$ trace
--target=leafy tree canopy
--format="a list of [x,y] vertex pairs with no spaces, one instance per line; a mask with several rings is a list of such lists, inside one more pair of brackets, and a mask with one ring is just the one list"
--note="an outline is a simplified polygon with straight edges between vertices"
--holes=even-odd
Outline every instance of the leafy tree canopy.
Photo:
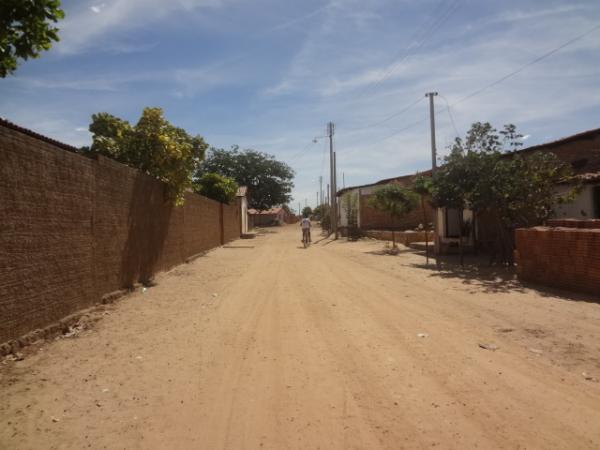
[[0,5],[0,77],[4,78],[16,70],[18,59],[37,58],[42,51],[49,50],[53,41],[59,41],[58,30],[53,24],[64,18],[64,11],[60,8],[61,4],[60,0],[1,0]]
[[228,204],[235,200],[239,186],[233,179],[214,173],[204,173],[200,179],[194,181],[194,191],[204,196],[220,202]]
[[271,155],[250,149],[241,151],[239,147],[235,146],[230,150],[212,148],[206,158],[197,171],[195,177],[200,178],[206,172],[216,173],[234,179],[239,185],[248,187],[248,201],[249,207],[259,210],[266,210],[274,206],[288,203],[291,199],[291,191],[294,185],[292,181],[295,175],[293,169],[283,162],[278,161]]
[[93,114],[89,129],[93,136],[93,142],[89,151],[107,156],[149,174],[163,182],[168,186],[169,195],[176,204],[182,204],[185,190],[192,187],[192,176],[202,160],[208,146],[200,135],[193,137],[189,135],[182,129],[174,126],[165,119],[161,108],[145,108],[137,124],[133,126],[126,121],[106,113]]
[[376,190],[370,200],[370,205],[374,208],[386,213],[390,214],[391,217],[396,218],[403,216],[415,208],[417,203],[417,197],[412,191],[398,184],[392,183],[384,186]]
[[505,244],[507,256],[512,254],[512,244],[509,231],[519,226],[528,226],[540,224],[551,215],[555,205],[572,199],[573,191],[562,197],[556,193],[556,184],[571,176],[571,170],[553,154],[537,152],[529,155],[514,154],[510,155],[503,154],[502,150],[516,150],[521,144],[515,125],[505,125],[503,130],[499,133],[488,123],[474,123],[464,139],[457,138],[451,149],[450,154],[444,158],[444,165],[437,169],[432,179],[432,195],[434,204],[438,206],[459,209],[470,208],[476,213],[487,212],[496,218],[506,240]]
[[313,212],[312,208],[309,206],[307,206],[302,209],[302,217],[306,218],[311,216]]
[[395,219],[403,216],[411,211],[416,207],[418,199],[416,194],[412,190],[404,188],[398,184],[393,183],[384,186],[376,190],[370,200],[370,206],[381,211],[389,214],[392,220],[392,229],[393,247],[396,248],[395,231],[393,225]]

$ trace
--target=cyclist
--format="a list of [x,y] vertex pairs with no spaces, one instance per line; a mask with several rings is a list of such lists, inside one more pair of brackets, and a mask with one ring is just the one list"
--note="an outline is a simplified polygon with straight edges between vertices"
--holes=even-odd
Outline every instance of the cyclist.
[[310,244],[311,240],[311,224],[310,220],[307,216],[303,216],[305,217],[301,220],[300,225],[302,229],[302,242],[304,242],[304,239],[306,235]]

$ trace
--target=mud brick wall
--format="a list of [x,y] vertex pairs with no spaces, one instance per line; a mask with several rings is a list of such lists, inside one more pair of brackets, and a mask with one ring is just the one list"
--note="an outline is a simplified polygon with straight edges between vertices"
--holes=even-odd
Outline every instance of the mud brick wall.
[[225,205],[192,193],[187,193],[184,206],[176,208],[166,201],[165,186],[151,177],[104,157],[91,159],[75,153],[68,146],[0,124],[0,344],[57,321],[66,316],[101,301],[103,295],[150,279],[156,273],[182,263],[189,257],[215,247],[240,236],[240,211],[236,204]]
[[0,343],[48,323],[49,319],[57,319],[93,302],[94,294],[92,217],[94,190],[93,161],[0,126]]
[[240,200],[238,199],[229,205],[223,204],[223,216],[224,238],[224,243],[240,237],[241,233],[241,209]]
[[[361,195],[360,202],[360,225],[362,230],[373,229],[377,229],[381,230],[385,229],[389,230],[393,229],[400,230],[416,229],[421,224],[425,225],[424,221],[423,212],[420,205],[408,214],[400,218],[395,219],[393,225],[389,214],[380,211],[369,206],[371,195]],[[425,207],[427,222],[431,223],[433,219],[433,210],[427,201]]]
[[517,229],[515,233],[516,243],[515,260],[517,264],[517,272],[520,279],[539,283],[551,286],[600,295],[600,228],[568,227],[535,227],[526,229]]

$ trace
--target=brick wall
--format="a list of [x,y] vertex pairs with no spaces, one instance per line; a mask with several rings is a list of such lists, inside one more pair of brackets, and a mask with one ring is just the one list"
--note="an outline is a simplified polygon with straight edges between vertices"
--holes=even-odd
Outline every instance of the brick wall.
[[515,259],[519,278],[552,286],[600,295],[600,228],[591,228],[594,224],[584,226],[570,227],[536,227],[524,229],[517,229],[515,233],[516,243]]
[[[369,206],[371,195],[361,195],[360,202],[360,221],[361,229],[365,230],[370,229],[392,229],[403,230],[414,229],[424,222],[423,212],[420,205],[412,211],[403,217],[395,219],[393,225],[389,214],[380,211]],[[427,221],[431,224],[433,216],[433,212],[431,207],[427,201],[425,206]]]
[[69,151],[62,146],[0,124],[0,278],[0,343],[13,339],[35,329],[44,327],[76,311],[94,305],[105,294],[151,278],[153,274],[181,263],[191,256],[217,246],[240,236],[240,211],[236,204],[225,205],[189,192],[183,207],[174,207],[165,201],[165,185],[150,177],[107,158],[90,159]]

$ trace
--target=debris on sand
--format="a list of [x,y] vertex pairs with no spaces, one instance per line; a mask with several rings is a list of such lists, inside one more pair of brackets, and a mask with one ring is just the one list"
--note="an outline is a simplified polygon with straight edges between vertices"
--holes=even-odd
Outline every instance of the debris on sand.
[[583,376],[585,380],[595,382],[599,382],[600,380],[597,378],[590,375],[585,372],[582,372],[582,376]]
[[543,351],[539,349],[533,348],[528,348],[528,352],[529,351],[532,353],[540,355],[544,352]]
[[419,333],[418,332],[417,337],[421,338],[425,338],[429,337],[429,334],[427,333]]
[[494,351],[498,349],[499,348],[496,344],[490,343],[478,343],[479,347],[487,350]]

